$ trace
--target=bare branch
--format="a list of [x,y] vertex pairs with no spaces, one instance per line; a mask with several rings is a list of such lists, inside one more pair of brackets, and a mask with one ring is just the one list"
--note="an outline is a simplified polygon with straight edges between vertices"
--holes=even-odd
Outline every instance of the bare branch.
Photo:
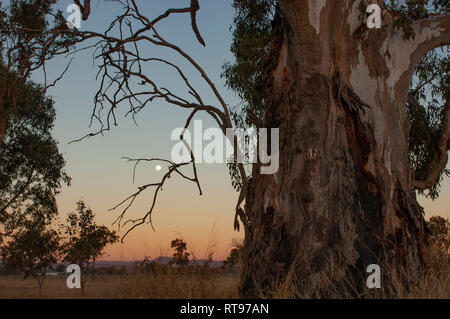
[[[114,223],[114,224],[118,224],[119,228],[128,224],[131,223],[132,225],[124,234],[121,240],[123,242],[126,237],[131,231],[147,222],[151,225],[154,231],[151,219],[151,216],[154,209],[159,191],[161,191],[166,181],[170,178],[173,173],[177,173],[181,177],[190,181],[196,182],[201,192],[200,186],[197,176],[193,178],[188,177],[178,170],[189,163],[184,163],[176,164],[168,160],[155,158],[151,159],[137,159],[125,158],[130,162],[135,162],[133,173],[133,178],[134,178],[137,165],[143,161],[149,162],[156,161],[162,161],[170,164],[167,172],[159,183],[153,183],[138,187],[137,191],[123,200],[114,207],[109,210],[112,211],[128,203]],[[146,190],[152,187],[156,187],[150,208],[142,218],[134,219],[130,219],[124,222],[123,220],[127,211],[132,205],[137,197]]]
[[57,82],[61,80],[67,72],[73,60],[73,57],[67,64],[65,68],[61,74],[51,83],[47,85],[47,78],[45,65],[45,63],[43,68],[45,75],[45,82],[44,80],[45,85],[43,91],[47,93],[48,89],[55,86]]
[[[113,125],[117,125],[116,110],[124,102],[129,105],[129,110],[125,116],[132,115],[133,119],[137,113],[157,99],[161,99],[174,106],[192,110],[187,120],[180,139],[189,151],[191,158],[189,163],[178,164],[170,162],[169,170],[160,183],[152,183],[139,187],[137,191],[112,209],[126,205],[116,222],[120,225],[127,211],[138,196],[148,189],[156,187],[151,207],[144,217],[136,220],[129,220],[123,224],[134,224],[126,233],[124,237],[133,229],[146,222],[151,222],[151,216],[158,194],[167,178],[174,173],[179,175],[183,178],[196,183],[200,194],[202,194],[193,152],[183,137],[192,120],[197,113],[203,111],[212,117],[226,137],[226,129],[233,127],[229,109],[227,105],[212,81],[201,66],[189,54],[179,47],[165,39],[156,29],[156,25],[173,14],[190,14],[192,28],[200,44],[205,44],[198,30],[196,19],[196,14],[200,8],[197,0],[192,0],[190,7],[178,9],[170,9],[153,19],[149,19],[141,13],[134,0],[128,0],[123,2],[124,12],[115,19],[104,33],[86,31],[72,30],[73,34],[85,40],[97,40],[95,58],[100,61],[97,77],[100,81],[100,86],[95,96],[95,103],[90,122],[95,121],[100,122],[100,128],[97,132],[88,134],[77,141],[109,131]],[[142,45],[159,47],[164,48],[175,53],[197,71],[218,100],[218,106],[205,104],[199,93],[180,66],[166,59],[155,57],[143,57],[139,49]],[[175,71],[178,77],[185,85],[188,95],[181,95],[168,88],[159,86],[153,74],[143,74],[144,64],[159,63],[166,66]],[[243,184],[235,212],[242,215],[243,211],[240,207],[245,198],[247,187],[247,178],[243,163],[237,163]],[[188,177],[180,171],[179,166],[192,165],[193,177]],[[134,180],[136,166],[145,159],[135,159],[136,164],[133,173]],[[239,158],[239,147],[234,147],[235,158]],[[231,144],[238,145],[234,139]],[[151,161],[156,159],[144,160]]]

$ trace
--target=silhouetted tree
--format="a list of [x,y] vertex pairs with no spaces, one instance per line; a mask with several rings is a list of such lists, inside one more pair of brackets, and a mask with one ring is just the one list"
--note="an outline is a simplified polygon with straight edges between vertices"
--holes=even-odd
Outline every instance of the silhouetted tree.
[[64,246],[64,260],[79,265],[82,271],[81,288],[83,293],[89,269],[89,265],[95,266],[95,262],[103,253],[104,248],[109,244],[115,243],[119,239],[115,231],[110,230],[104,226],[98,226],[95,222],[95,215],[91,209],[87,207],[83,201],[78,201],[76,211],[69,214],[66,221],[67,225],[64,226],[65,232],[67,236],[67,240]]
[[31,277],[36,279],[38,284],[40,297],[42,294],[42,286],[47,272],[52,265],[58,262],[60,257],[61,239],[57,231],[51,229],[46,219],[42,214],[36,213],[33,219],[27,221],[9,237],[8,242],[0,248],[0,253],[3,259],[4,264],[7,269],[20,271],[26,278]]
[[171,264],[173,264],[184,267],[188,265],[189,263],[189,259],[190,253],[186,252],[187,248],[187,244],[186,243],[183,239],[177,239],[179,238],[172,240],[171,244],[171,248],[174,248],[175,252],[171,261]]
[[22,94],[24,99],[18,104],[16,110],[7,117],[6,126],[6,134],[0,142],[0,242],[2,234],[6,236],[26,217],[36,211],[46,215],[49,220],[57,215],[56,196],[63,185],[70,185],[70,179],[64,170],[65,162],[63,156],[59,151],[57,142],[51,135],[56,115],[53,100],[43,95],[40,87],[36,83],[27,82],[23,88]]
[[[45,95],[47,89],[57,82],[60,76],[55,77],[52,83],[48,82],[45,66],[47,62],[56,56],[69,52],[76,42],[76,37],[69,30],[62,12],[54,9],[57,0],[11,0],[7,2],[0,2],[0,142],[6,133],[6,121],[10,114],[16,111],[19,106],[30,98],[27,92],[27,82],[35,71],[39,70],[45,72],[44,82],[40,89],[39,95]],[[61,69],[61,77],[66,71]],[[39,108],[39,104],[34,106]]]

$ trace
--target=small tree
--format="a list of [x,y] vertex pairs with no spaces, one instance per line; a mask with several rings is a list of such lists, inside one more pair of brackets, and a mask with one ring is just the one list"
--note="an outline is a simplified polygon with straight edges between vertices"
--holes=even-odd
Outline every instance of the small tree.
[[241,256],[241,252],[243,248],[243,244],[241,242],[237,241],[233,241],[233,245],[232,243],[233,248],[231,249],[230,254],[224,262],[223,264],[223,268],[226,269],[231,269],[237,265],[238,265]]
[[427,223],[429,230],[430,228],[431,235],[429,239],[431,247],[435,249],[437,253],[441,255],[445,255],[449,253],[450,247],[450,224],[449,220],[439,216],[432,216]]
[[177,239],[172,240],[171,244],[171,248],[174,248],[175,252],[173,255],[173,260],[169,263],[184,267],[188,265],[189,263],[189,259],[190,253],[186,252],[187,248],[187,246],[186,242],[182,239],[177,238]]
[[67,218],[67,224],[65,228],[68,237],[64,247],[65,261],[78,264],[80,266],[82,274],[81,283],[82,292],[84,292],[85,283],[90,263],[94,269],[96,260],[103,255],[103,250],[107,245],[117,242],[119,238],[115,231],[111,231],[106,226],[99,226],[94,223],[95,215],[92,210],[87,207],[83,201],[78,201],[76,211],[69,214]]
[[60,237],[57,231],[50,229],[44,218],[38,218],[37,220],[29,221],[12,234],[8,243],[0,249],[1,255],[7,269],[19,271],[24,274],[24,278],[31,277],[36,279],[39,287],[39,295],[42,296],[42,286],[49,267],[58,262],[60,251]]

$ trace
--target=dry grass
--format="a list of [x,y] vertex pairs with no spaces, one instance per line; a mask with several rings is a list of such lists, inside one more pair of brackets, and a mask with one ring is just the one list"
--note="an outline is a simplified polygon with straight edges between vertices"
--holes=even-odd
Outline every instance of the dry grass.
[[416,286],[411,288],[408,292],[403,291],[402,295],[400,295],[400,298],[406,298],[427,299],[431,298],[436,299],[450,299],[450,259],[448,256],[443,258],[436,258],[428,272]]
[[[58,298],[113,298],[112,292],[115,291],[119,281],[118,278],[113,277],[109,278],[102,278],[93,282],[88,282],[84,297],[82,296],[80,290],[76,289],[68,289],[66,285],[66,277],[52,277],[46,279],[44,282],[42,298],[47,298],[51,299]],[[0,298],[20,299],[23,298],[40,298],[36,280],[30,279],[25,280],[18,277],[0,277]]]
[[[422,275],[420,280],[407,289],[404,285],[394,278],[389,278],[390,283],[382,282],[382,289],[367,289],[360,294],[360,298],[371,299],[450,299],[450,257],[440,257],[433,256],[430,264],[430,268]],[[295,276],[290,273],[285,280],[273,285],[273,289],[267,294],[260,293],[263,298],[285,299],[308,299],[317,297],[318,292],[310,289],[300,289],[296,283]],[[325,277],[317,276],[314,287],[327,287],[320,293],[326,293],[326,298],[335,299],[344,299],[355,298],[356,290],[350,283],[346,290],[334,288],[330,281]],[[382,269],[390,269],[386,264]]]
[[[166,269],[147,274],[113,275],[101,275],[94,281],[88,279],[84,295],[77,289],[70,290],[66,286],[66,277],[50,277],[44,282],[43,293],[43,298],[86,298],[93,299],[97,298],[118,299],[135,298],[170,299],[174,298],[183,299],[211,298],[224,299],[238,298],[239,275],[235,274],[228,274],[212,271],[192,271],[188,272],[170,271]],[[396,288],[395,298],[407,299],[412,298],[425,299],[429,298],[450,299],[450,259],[442,258],[433,262],[432,267],[418,283],[408,291],[399,285]],[[0,298],[39,298],[38,290],[36,281],[30,279],[24,280],[17,277],[0,277]],[[294,285],[292,278],[274,286],[270,294],[272,298],[284,299],[295,298],[311,298],[315,292],[307,291],[301,291]],[[333,298],[348,298],[350,293],[332,292],[326,297]],[[371,290],[365,294],[366,298],[386,298],[386,296]],[[261,294],[262,298],[267,297]]]
[[239,278],[235,275],[224,275],[206,278],[195,274],[171,274],[164,276],[157,275],[147,276],[141,275],[135,276],[122,282],[117,292],[117,298],[123,298],[178,299],[231,299],[238,298],[238,288]]
[[[225,299],[238,297],[238,285],[239,279],[237,275],[227,275],[201,276],[197,274],[180,274],[171,273],[163,275],[161,274],[151,275],[138,274],[126,275],[106,275],[98,277],[95,281],[87,281],[84,296],[79,289],[68,289],[66,285],[66,277],[52,277],[45,280],[43,288],[43,298],[53,299],[58,298],[66,299],[79,298],[95,299],[102,298],[110,299],[141,298],[167,299],[176,298],[187,298],[191,299],[202,298],[212,298]],[[40,298],[36,281],[31,279],[23,279],[16,277],[0,277],[0,299]]]

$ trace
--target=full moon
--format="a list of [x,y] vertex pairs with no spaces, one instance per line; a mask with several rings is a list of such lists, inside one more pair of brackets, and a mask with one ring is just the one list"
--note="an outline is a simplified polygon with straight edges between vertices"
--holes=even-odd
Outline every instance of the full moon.
[[156,165],[155,168],[156,171],[161,171],[162,167],[160,165]]

